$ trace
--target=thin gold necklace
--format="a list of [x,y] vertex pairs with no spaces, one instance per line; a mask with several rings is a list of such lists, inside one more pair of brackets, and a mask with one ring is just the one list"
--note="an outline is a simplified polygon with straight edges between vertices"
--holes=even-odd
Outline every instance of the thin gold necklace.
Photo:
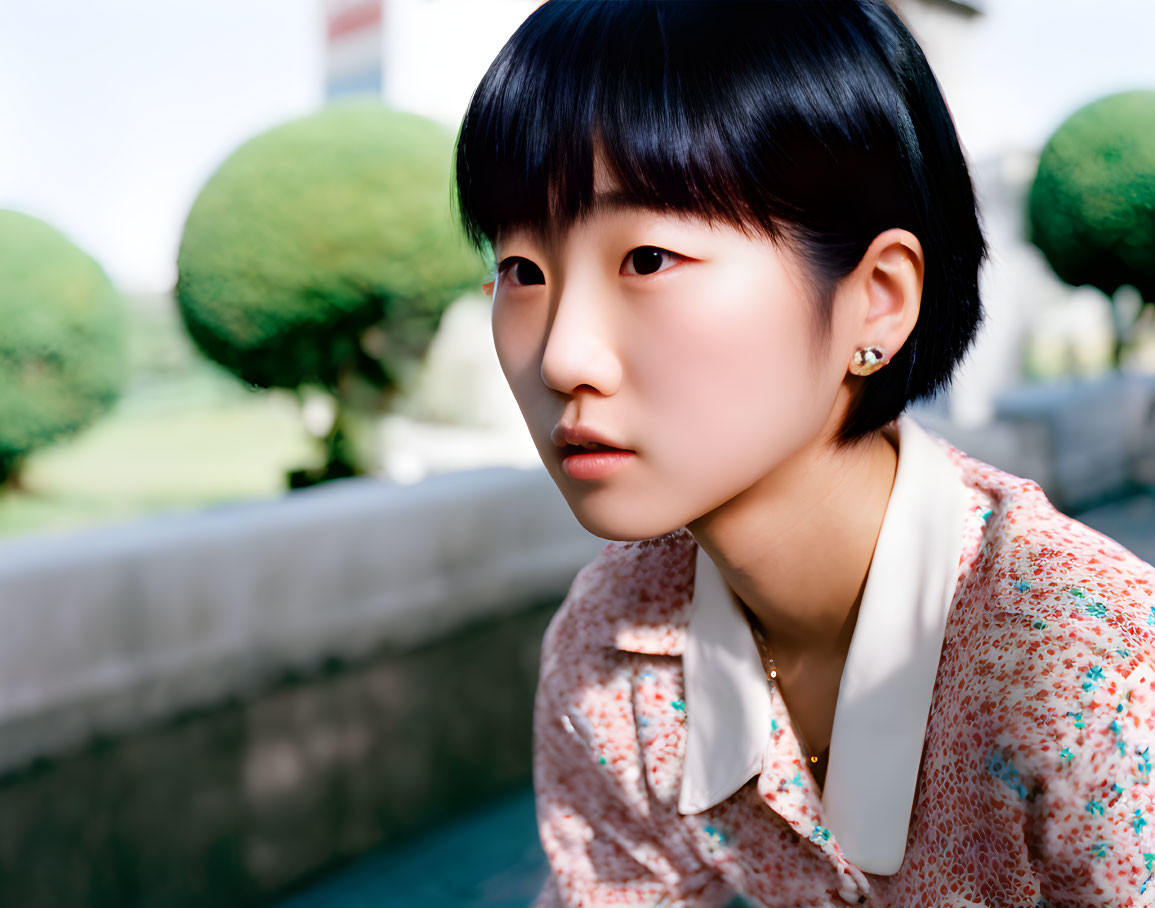
[[[747,606],[743,602],[743,610],[754,637],[767,678],[771,684],[777,685],[777,669],[759,624]],[[804,756],[804,761],[808,764],[815,779],[819,786],[823,784],[829,753],[829,744],[816,755],[812,754],[798,729],[791,720],[795,735]]]

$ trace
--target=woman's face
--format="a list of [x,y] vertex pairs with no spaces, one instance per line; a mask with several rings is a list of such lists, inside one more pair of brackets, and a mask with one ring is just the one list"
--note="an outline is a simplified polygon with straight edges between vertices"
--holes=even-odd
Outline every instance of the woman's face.
[[[724,505],[803,450],[824,443],[852,346],[835,321],[828,352],[819,349],[812,331],[811,301],[794,258],[766,239],[752,238],[735,229],[611,203],[613,186],[603,182],[595,188],[610,199],[596,213],[553,240],[523,231],[504,235],[494,248],[498,265],[492,320],[498,358],[546,467],[579,521],[588,531],[608,539],[641,539],[660,535],[686,525]],[[599,441],[613,448],[579,448],[567,443]]]

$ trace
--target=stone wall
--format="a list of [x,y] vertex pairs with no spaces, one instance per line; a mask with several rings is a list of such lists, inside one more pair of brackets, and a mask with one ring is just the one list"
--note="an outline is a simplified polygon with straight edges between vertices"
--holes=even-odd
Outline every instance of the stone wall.
[[105,532],[0,545],[0,725],[0,905],[39,908],[94,906],[211,906],[257,904],[367,849],[402,839],[529,778],[531,711],[541,633],[578,567],[602,545],[579,528],[543,471],[493,470],[442,477],[409,488],[355,479],[268,502],[124,526]]

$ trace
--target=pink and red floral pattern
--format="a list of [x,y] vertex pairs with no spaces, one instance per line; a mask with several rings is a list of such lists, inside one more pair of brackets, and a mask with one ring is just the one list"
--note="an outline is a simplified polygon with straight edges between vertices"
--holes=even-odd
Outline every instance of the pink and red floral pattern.
[[825,824],[819,791],[804,764],[780,697],[775,697],[772,740],[762,772],[724,802],[698,815],[677,813],[687,721],[681,663],[697,545],[686,530],[644,542],[611,544],[580,573],[545,638],[535,717],[535,783],[541,839],[553,871],[536,905],[721,906],[739,892],[752,904],[768,906],[1020,906],[1034,908],[1155,906],[1155,786],[1150,778],[1155,747],[1155,570],[1115,542],[1054,510],[1036,483],[1007,474],[947,446],[972,495],[958,580],[943,643],[903,863],[893,876],[867,874],[849,862]]

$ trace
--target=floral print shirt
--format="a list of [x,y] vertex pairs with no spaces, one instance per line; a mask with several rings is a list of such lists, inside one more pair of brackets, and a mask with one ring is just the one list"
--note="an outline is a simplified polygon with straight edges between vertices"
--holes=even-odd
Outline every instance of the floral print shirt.
[[[535,905],[722,906],[739,893],[753,906],[1020,906],[1030,908],[1155,906],[1155,670],[1155,569],[1106,537],[1053,509],[1038,486],[969,457],[903,416],[888,428],[899,447],[899,467],[867,582],[839,693],[826,786],[820,792],[805,764],[785,706],[774,688],[749,683],[750,641],[738,642],[716,589],[708,595],[698,546],[686,530],[642,542],[610,544],[577,578],[545,637],[535,713],[535,784],[540,835],[552,872]],[[706,608],[718,609],[713,622],[699,620]],[[727,689],[739,706],[726,712]]]

